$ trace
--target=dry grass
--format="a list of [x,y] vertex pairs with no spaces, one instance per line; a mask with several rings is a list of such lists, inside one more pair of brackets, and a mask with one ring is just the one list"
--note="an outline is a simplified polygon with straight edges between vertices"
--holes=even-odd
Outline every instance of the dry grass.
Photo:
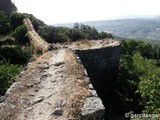
[[83,66],[78,63],[76,59],[76,55],[72,52],[74,51],[68,50],[66,52],[66,56],[64,58],[65,62],[67,66],[67,74],[73,77],[77,76],[77,79],[79,77],[83,77],[85,75],[83,69],[82,71],[83,67]]
[[92,43],[90,41],[86,40],[80,40],[82,41],[77,41],[72,43],[72,46],[76,46],[78,48],[83,49],[87,49],[91,47],[92,45]]
[[67,82],[66,86],[64,90],[64,94],[69,100],[71,104],[69,108],[69,110],[67,110],[67,115],[68,117],[79,118],[80,114],[81,116],[81,112],[80,108],[83,107],[84,101],[87,97],[91,95],[88,89],[88,83],[84,80],[86,77],[84,70],[84,67],[80,64],[78,62],[76,58],[76,55],[71,50],[67,50],[65,57],[64,56],[66,67],[66,73],[69,78],[71,78]]
[[119,45],[120,44],[119,41],[118,41],[114,39],[110,39],[106,38],[108,39],[98,40],[90,40],[86,41],[88,40],[84,40],[73,42],[71,43],[70,48],[81,50],[96,49],[107,47],[115,45]]

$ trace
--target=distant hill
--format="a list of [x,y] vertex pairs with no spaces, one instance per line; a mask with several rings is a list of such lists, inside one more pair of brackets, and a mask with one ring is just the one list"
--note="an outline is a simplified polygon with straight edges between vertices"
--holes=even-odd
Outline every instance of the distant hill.
[[[97,30],[102,31],[110,32],[110,33],[116,37],[118,37],[130,39],[146,40],[149,41],[160,41],[160,16],[156,16],[158,17],[153,17],[149,18],[149,17],[144,18],[126,19],[115,20],[93,21],[82,23],[85,24],[86,24],[90,26],[94,26]],[[72,27],[74,23],[70,23],[72,24],[62,24],[57,26],[61,26]]]

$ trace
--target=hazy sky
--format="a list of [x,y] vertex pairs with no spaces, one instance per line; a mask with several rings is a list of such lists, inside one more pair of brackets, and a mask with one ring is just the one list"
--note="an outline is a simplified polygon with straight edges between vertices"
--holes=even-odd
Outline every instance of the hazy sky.
[[97,20],[102,20],[113,19],[121,16],[136,15],[160,15],[160,0],[13,0],[19,11],[19,12],[26,13],[30,13],[32,14],[43,21],[47,24],[65,23],[74,22],[92,21]]

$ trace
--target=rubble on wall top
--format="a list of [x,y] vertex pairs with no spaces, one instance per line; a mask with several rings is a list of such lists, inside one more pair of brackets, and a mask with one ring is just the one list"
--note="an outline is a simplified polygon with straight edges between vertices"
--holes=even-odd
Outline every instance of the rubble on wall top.
[[73,42],[69,45],[69,49],[70,48],[74,50],[83,50],[94,49],[98,49],[112,46],[116,46],[120,45],[120,42],[114,39],[104,39],[102,40],[85,40]]

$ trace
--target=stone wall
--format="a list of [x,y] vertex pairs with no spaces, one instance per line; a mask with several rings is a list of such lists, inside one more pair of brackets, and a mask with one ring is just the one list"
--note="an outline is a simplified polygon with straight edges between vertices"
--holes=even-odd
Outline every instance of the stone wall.
[[17,79],[18,79],[7,91],[4,97],[0,97],[0,120],[52,120],[104,120],[105,108],[103,104],[102,105],[102,100],[98,97],[97,93],[94,89],[90,80],[84,67],[80,62],[78,57],[75,55],[75,51],[66,48],[62,48],[54,51],[47,52],[35,61],[28,64],[26,68],[21,73]]
[[[114,105],[115,100],[114,100],[117,77],[118,77],[118,72],[120,53],[121,48],[119,42],[115,41],[111,41],[109,44],[107,41],[99,41],[97,40],[82,44],[77,44],[74,48],[66,47],[61,45],[58,49],[46,53],[40,57],[34,62],[28,64],[26,68],[21,73],[18,78],[17,82],[12,85],[4,97],[0,97],[0,112],[1,120],[10,119],[16,120],[19,119],[23,119],[28,120],[32,119],[37,120],[42,119],[47,120],[51,119],[55,120],[59,119],[63,120],[71,118],[74,118],[78,120],[103,120],[108,118],[104,118],[104,114],[108,116],[108,112]],[[85,49],[80,49],[80,47],[83,48],[86,46]],[[78,48],[77,45],[82,45]]]
[[29,18],[25,18],[24,20],[24,24],[26,25],[28,29],[28,33],[30,42],[32,42],[34,46],[34,53],[38,55],[40,55],[49,51],[50,50],[52,50],[52,46],[40,37],[39,35],[35,30]]
[[104,75],[103,73],[107,74],[107,77],[109,74],[112,80],[117,79],[117,75],[119,63],[120,53],[120,46],[111,46],[109,47],[98,49],[80,50],[76,50],[76,52],[80,58],[80,59],[90,75],[91,76],[100,75]]
[[82,63],[87,71],[88,75],[89,76],[94,88],[97,92],[99,97],[101,98],[106,109],[109,107],[113,107],[111,106],[114,105],[114,96],[116,87],[116,83],[118,75],[119,62],[120,56],[120,49],[121,49],[120,45],[116,45],[114,46],[110,46],[103,48],[96,49],[80,50],[76,50],[76,53],[79,57]]

